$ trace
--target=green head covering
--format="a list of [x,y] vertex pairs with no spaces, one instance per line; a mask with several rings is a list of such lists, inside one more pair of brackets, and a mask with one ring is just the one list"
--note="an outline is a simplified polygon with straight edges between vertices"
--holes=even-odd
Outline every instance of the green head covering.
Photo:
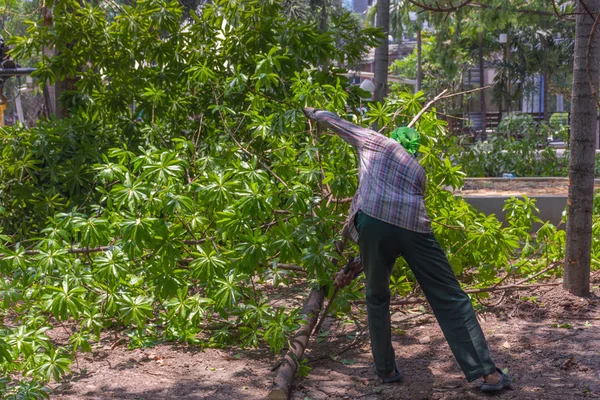
[[420,146],[420,142],[421,138],[419,133],[415,130],[411,128],[405,127],[401,127],[394,130],[391,134],[391,138],[395,140],[402,145],[407,152],[415,157]]

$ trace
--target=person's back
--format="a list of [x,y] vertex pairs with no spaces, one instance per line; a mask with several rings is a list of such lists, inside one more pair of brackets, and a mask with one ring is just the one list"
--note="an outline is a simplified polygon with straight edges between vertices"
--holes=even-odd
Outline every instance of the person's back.
[[[357,126],[339,118],[336,114],[327,111],[312,109],[308,109],[311,117],[320,124],[333,130],[345,141],[350,144],[356,149],[359,159],[359,184],[350,209],[349,221],[352,221],[359,210],[372,217],[414,232],[427,233],[431,232],[431,224],[427,214],[424,199],[424,195],[426,183],[426,175],[424,170],[414,157],[405,150],[398,142],[375,131]],[[347,225],[353,240],[358,241],[358,233],[352,223]]]
[[[384,383],[396,382],[402,379],[402,375],[396,364],[391,338],[391,326],[389,309],[390,297],[389,280],[396,260],[400,255],[404,258],[419,283],[462,370],[469,381],[484,377],[483,391],[498,391],[509,385],[510,381],[495,365],[490,356],[486,341],[473,309],[470,299],[461,288],[443,250],[432,233],[430,221],[426,212],[424,197],[426,179],[425,172],[416,160],[396,141],[371,130],[354,125],[329,112],[308,108],[304,113],[310,118],[330,129],[357,150],[359,158],[359,185],[353,201],[346,226],[351,237],[359,244],[361,261],[366,277],[366,300],[374,370]],[[356,271],[345,273],[341,271],[335,281],[339,288],[348,285]],[[419,142],[415,136],[403,142],[414,151],[418,150]],[[395,132],[409,128],[398,128]]]
[[426,210],[424,198],[426,183],[426,173],[414,157],[409,154],[398,142],[373,131],[372,135],[364,142],[362,149],[358,150],[359,160],[359,184],[350,213],[352,215],[360,210],[373,217],[415,232],[431,232],[431,225]]

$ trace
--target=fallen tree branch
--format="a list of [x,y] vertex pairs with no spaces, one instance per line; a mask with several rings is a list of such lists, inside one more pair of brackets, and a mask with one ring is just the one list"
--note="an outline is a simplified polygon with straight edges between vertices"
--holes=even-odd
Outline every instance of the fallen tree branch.
[[[303,307],[302,312],[306,316],[301,327],[295,334],[288,351],[282,362],[266,400],[287,400],[289,395],[292,382],[297,370],[298,364],[303,357],[304,352],[319,317],[325,295],[325,290],[322,286],[311,291]],[[341,254],[344,250],[349,233],[348,231],[347,224],[344,224],[341,235],[342,235],[342,242],[336,245],[336,250]],[[333,259],[332,262],[336,266],[338,259]]]
[[303,321],[301,327],[296,333],[290,343],[290,347],[274,380],[273,385],[267,397],[268,400],[287,400],[290,392],[291,384],[297,370],[298,363],[303,357],[304,351],[310,338],[313,328],[317,321],[323,302],[325,295],[324,289],[320,287],[311,291],[303,307],[302,312],[306,316]]
[[[471,289],[465,290],[465,293],[470,294],[482,293],[499,291],[516,290],[526,290],[539,287],[557,286],[562,284],[562,282],[556,282],[552,283],[539,284],[527,285],[522,285],[518,284],[493,287],[482,288],[476,289]],[[390,305],[396,306],[427,303],[427,300],[424,298],[418,298],[418,299],[391,301]],[[366,304],[366,300],[358,300],[351,303],[359,306],[360,305]]]

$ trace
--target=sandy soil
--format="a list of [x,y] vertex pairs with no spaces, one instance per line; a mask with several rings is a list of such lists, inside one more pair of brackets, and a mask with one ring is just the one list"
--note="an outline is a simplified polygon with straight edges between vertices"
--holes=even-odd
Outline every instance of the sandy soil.
[[[506,180],[466,180],[464,186],[458,193],[462,195],[474,195],[478,196],[491,195],[514,196],[519,196],[526,195],[530,197],[535,196],[560,195],[568,196],[568,180],[546,180],[548,181],[504,179]],[[595,184],[596,190],[600,189],[600,183]]]
[[[313,368],[308,377],[295,379],[291,398],[295,400],[326,399],[420,399],[443,400],[486,399],[490,398],[562,400],[600,397],[600,275],[595,276],[594,296],[588,299],[580,299],[570,295],[558,287],[540,288],[527,292],[514,292],[504,298],[500,305],[479,316],[497,366],[508,369],[514,380],[513,390],[496,395],[483,395],[478,388],[480,382],[466,383],[432,315],[419,306],[393,309],[393,344],[405,379],[401,383],[380,385],[370,370],[371,359],[368,335],[345,335],[365,328],[365,314],[355,313],[356,322],[344,322],[331,319],[324,325],[330,334],[319,343],[313,339],[306,354]],[[114,334],[109,334],[92,353],[78,355],[78,365],[73,364],[73,377],[55,386],[54,399],[129,399],[134,400],[191,399],[264,399],[275,374],[271,369],[278,359],[265,350],[209,349],[204,351],[184,345],[165,344],[149,349],[127,350],[124,344],[115,346]],[[55,339],[59,342],[64,338],[57,330]]]

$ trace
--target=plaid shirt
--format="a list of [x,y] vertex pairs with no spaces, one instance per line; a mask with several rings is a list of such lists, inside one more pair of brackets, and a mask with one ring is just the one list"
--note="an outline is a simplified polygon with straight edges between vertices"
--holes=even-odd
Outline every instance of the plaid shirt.
[[315,110],[311,115],[321,127],[326,127],[338,135],[357,150],[359,159],[359,185],[351,205],[348,223],[351,238],[358,243],[358,233],[354,224],[354,217],[359,210],[372,217],[405,229],[416,232],[427,233],[431,232],[431,222],[427,214],[424,199],[424,192],[426,184],[426,175],[424,170],[416,160],[397,142],[372,130],[363,128],[341,119],[335,114],[327,111]]

